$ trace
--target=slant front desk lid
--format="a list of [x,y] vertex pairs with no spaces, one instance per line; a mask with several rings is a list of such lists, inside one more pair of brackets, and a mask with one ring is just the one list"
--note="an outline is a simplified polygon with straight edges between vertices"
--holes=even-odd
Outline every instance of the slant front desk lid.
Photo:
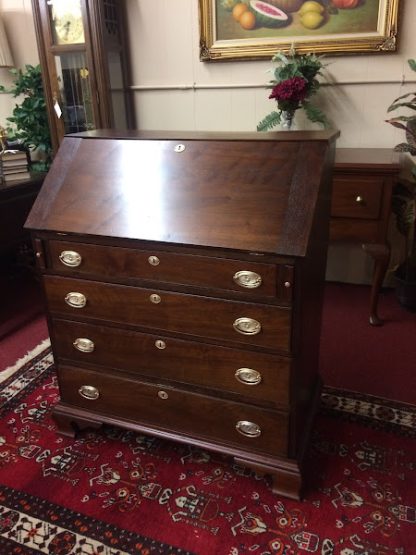
[[199,246],[297,256],[305,256],[317,199],[329,179],[336,132],[298,132],[226,134],[170,132],[133,132],[122,134],[110,131],[96,131],[83,134],[67,136],[62,143],[26,224],[28,229],[107,237],[113,237],[190,246]]

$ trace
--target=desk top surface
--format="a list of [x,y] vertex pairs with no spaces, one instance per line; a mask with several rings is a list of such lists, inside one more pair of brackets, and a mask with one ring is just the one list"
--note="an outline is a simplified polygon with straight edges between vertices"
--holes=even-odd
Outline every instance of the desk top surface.
[[[281,134],[278,140],[271,140],[269,134],[253,134],[245,141],[240,133],[235,140],[228,134],[226,139],[187,138],[180,140],[128,139],[74,136],[65,138],[26,224],[27,228],[73,234],[128,239],[192,246],[198,246],[292,256],[304,256],[307,250],[315,212],[319,207],[318,198],[328,180],[334,134],[325,133],[311,138],[310,134]],[[184,146],[182,151],[176,152],[178,143]]]

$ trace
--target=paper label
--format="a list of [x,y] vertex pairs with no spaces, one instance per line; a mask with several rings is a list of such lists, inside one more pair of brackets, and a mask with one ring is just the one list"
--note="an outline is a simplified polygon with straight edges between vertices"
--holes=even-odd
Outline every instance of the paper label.
[[62,111],[60,106],[58,102],[59,101],[55,101],[54,105],[54,109],[56,114],[58,118],[61,118],[62,114]]

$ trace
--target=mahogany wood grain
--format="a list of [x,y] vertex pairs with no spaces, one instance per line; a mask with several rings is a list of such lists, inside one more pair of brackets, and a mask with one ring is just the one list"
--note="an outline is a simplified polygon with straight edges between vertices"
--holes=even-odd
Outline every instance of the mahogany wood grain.
[[[69,317],[128,324],[145,329],[175,332],[203,338],[211,338],[242,345],[264,347],[283,352],[290,352],[291,311],[287,308],[255,303],[248,303],[219,300],[201,296],[174,293],[155,288],[149,289],[52,276],[46,276],[44,280],[50,313]],[[236,319],[246,317],[259,321],[261,325],[261,331],[256,335],[242,335],[232,327]],[[70,291],[83,294],[87,300],[85,308],[74,308],[65,303],[65,298]],[[159,295],[161,300],[157,305],[150,300],[153,294]]]
[[[335,132],[233,134],[138,132],[125,134],[100,131],[65,138],[27,223],[41,254],[38,260],[47,299],[50,330],[62,399],[53,412],[61,432],[71,434],[78,428],[105,423],[180,441],[235,457],[241,463],[272,475],[273,491],[298,499],[302,486],[304,455],[309,439],[319,391],[319,338],[328,231]],[[264,283],[261,290],[239,291],[232,282],[234,272],[245,269],[261,274]],[[244,336],[233,329],[234,320],[243,317],[255,319],[263,326],[257,335]],[[71,250],[82,249],[82,264],[77,268],[66,269],[58,261],[62,246]],[[251,368],[261,373],[261,384],[252,387],[236,382],[235,373],[238,368]],[[255,438],[244,437],[234,428],[239,419],[260,425],[261,433]],[[64,300],[69,291],[83,293],[87,300],[85,308],[70,308]],[[84,354],[73,348],[76,337],[94,341],[94,351]],[[85,385],[96,387],[100,395],[94,401],[82,398],[78,390]],[[151,269],[147,262],[148,254],[160,257],[160,264]],[[165,341],[164,349],[156,349],[156,340]],[[160,295],[160,302],[152,303],[149,296]],[[174,151],[179,142],[186,148]]]
[[59,161],[53,165],[27,223],[30,228],[98,236],[126,238],[238,250],[263,252],[291,256],[305,256],[322,168],[322,159],[326,151],[326,142],[302,142],[302,134],[297,142],[267,140],[267,134],[257,134],[257,141],[213,140],[209,142],[185,140],[183,153],[174,152],[176,141],[94,139],[84,140],[82,148],[77,147],[81,138],[66,137],[63,142],[64,152],[73,151],[72,164],[67,168]]
[[[90,364],[129,372],[137,376],[158,378],[189,385],[191,384],[213,390],[213,394],[232,393],[261,404],[278,405],[282,407],[289,407],[289,387],[291,359],[257,352],[229,348],[190,341],[186,341],[160,334],[145,334],[112,327],[54,319],[51,328],[53,338],[55,359],[69,361],[79,365]],[[241,383],[236,377],[236,371],[241,368],[249,368],[261,373],[261,382],[255,385]],[[78,337],[90,339],[94,344],[94,351],[89,353],[81,352],[74,347],[74,342]],[[162,349],[158,348],[156,343],[162,341],[164,345]]]
[[[288,448],[287,442],[288,413],[256,408],[252,406],[187,392],[163,385],[157,386],[108,372],[98,372],[73,367],[59,366],[58,371],[58,378],[61,390],[61,399],[65,403],[92,410],[99,414],[110,415],[129,420],[140,418],[142,422],[161,428],[174,429],[179,432],[190,433],[203,438],[214,438],[221,443],[228,443],[273,455],[286,456]],[[262,431],[258,437],[245,437],[236,430],[236,426],[239,421],[248,421],[257,424]],[[79,390],[83,385],[93,386],[100,392],[97,400],[87,400],[80,395]]]
[[[285,287],[279,274],[288,275],[285,267],[257,262],[251,262],[220,258],[166,252],[158,249],[145,250],[122,248],[115,249],[110,246],[101,246],[93,244],[59,241],[49,241],[48,248],[51,268],[56,272],[79,277],[95,277],[99,279],[136,279],[147,280],[178,285],[192,285],[243,292],[247,297],[251,295],[282,298],[287,302],[290,292],[290,288]],[[233,278],[236,272],[248,271],[257,273],[261,278],[261,284],[257,287],[252,289],[240,286]],[[76,251],[83,259],[79,267],[73,268],[64,265],[59,258],[60,254],[66,250]],[[149,261],[149,257],[157,257],[157,265],[152,265]]]

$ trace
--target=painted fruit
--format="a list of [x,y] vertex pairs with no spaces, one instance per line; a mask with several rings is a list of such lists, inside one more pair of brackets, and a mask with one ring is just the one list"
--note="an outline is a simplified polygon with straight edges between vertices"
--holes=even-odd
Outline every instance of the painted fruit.
[[309,11],[304,14],[301,18],[301,22],[304,27],[308,29],[317,29],[322,23],[324,19],[324,17],[319,13],[315,11]]
[[324,7],[318,2],[314,0],[309,0],[304,3],[298,13],[302,16],[307,13],[310,12],[324,13]]
[[280,9],[272,5],[261,0],[250,0],[250,8],[256,17],[257,25],[263,27],[282,27],[288,25],[290,21],[290,16]]
[[357,7],[360,1],[361,0],[332,0],[332,4],[336,7],[342,9],[351,9]]
[[249,11],[245,11],[247,12],[243,12],[239,20],[240,26],[244,29],[249,30],[253,29],[256,25],[256,18],[253,12]]
[[233,18],[237,21],[239,21],[240,18],[243,13],[248,10],[248,6],[244,3],[242,3],[240,2],[235,5],[232,11]]
[[298,11],[303,3],[304,0],[262,0],[266,3],[270,4],[282,10],[287,13],[294,12]]

